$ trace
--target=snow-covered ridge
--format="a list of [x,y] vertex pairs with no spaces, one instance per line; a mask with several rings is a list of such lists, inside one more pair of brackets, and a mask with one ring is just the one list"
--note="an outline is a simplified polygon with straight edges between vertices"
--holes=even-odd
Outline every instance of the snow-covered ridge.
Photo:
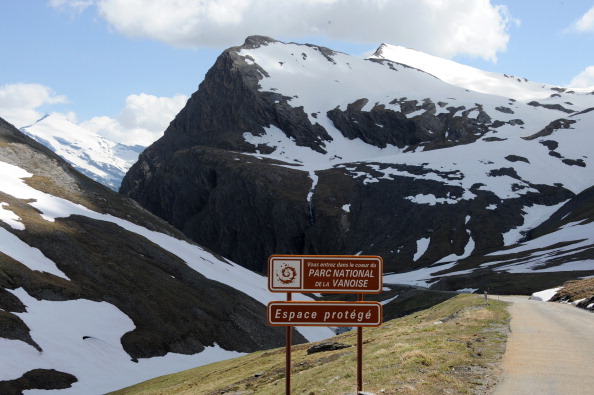
[[[510,198],[531,191],[529,183],[548,184],[559,183],[577,193],[594,183],[589,169],[594,163],[588,148],[594,140],[589,128],[593,121],[591,113],[577,114],[594,106],[594,96],[586,92],[576,92],[476,69],[409,49],[385,44],[370,59],[361,59],[337,52],[330,57],[318,47],[273,41],[254,49],[242,49],[239,53],[250,64],[256,64],[266,71],[260,82],[260,91],[279,93],[290,98],[291,107],[302,107],[312,123],[321,125],[331,137],[332,141],[323,141],[327,155],[299,146],[276,127],[268,127],[265,134],[255,136],[248,132],[244,133],[245,140],[254,145],[262,144],[274,148],[274,152],[263,156],[282,160],[306,171],[318,170],[355,162],[367,162],[421,166],[428,170],[425,175],[409,174],[415,178],[433,179],[466,188],[463,199],[473,198],[468,188],[477,183],[486,184],[482,188],[495,191],[501,198]],[[394,111],[403,111],[395,99],[438,102],[434,116],[451,107],[461,108],[455,115],[462,115],[463,109],[471,110],[466,117],[479,117],[478,105],[490,117],[493,124],[501,123],[472,145],[457,145],[447,149],[428,151],[406,152],[395,146],[380,148],[365,143],[359,139],[347,139],[334,125],[326,114],[335,108],[346,109],[348,105],[362,99],[368,100],[361,111],[369,111],[379,104]],[[563,118],[575,120],[568,130],[545,138],[558,142],[557,154],[564,159],[574,160],[585,166],[569,166],[561,160],[551,160],[550,150],[537,139],[530,138],[554,121]],[[489,176],[502,167],[513,167],[521,180],[503,176]],[[376,170],[384,173],[383,178],[409,173],[390,167],[382,169],[371,165]],[[432,197],[416,196],[414,200],[427,204],[434,204]],[[460,177],[446,180],[438,174],[456,172]],[[412,118],[427,111],[420,110],[405,116]],[[516,155],[524,160],[511,162],[509,155]],[[377,180],[371,176],[366,182]],[[548,172],[540,171],[545,165]],[[354,178],[363,174],[353,173]],[[382,59],[390,62],[376,62]]]
[[115,190],[119,188],[122,179],[129,168],[134,164],[145,147],[125,145],[111,141],[73,123],[61,114],[51,114],[45,116],[33,124],[19,129],[25,134],[49,148],[68,162],[85,175]]
[[530,81],[524,78],[503,74],[488,72],[465,65],[446,59],[434,56],[412,49],[396,45],[382,44],[370,59],[388,60],[406,65],[426,72],[450,84],[477,92],[502,96],[525,102],[546,99],[560,92],[572,91],[578,94],[586,94],[591,93],[591,89],[567,89]]

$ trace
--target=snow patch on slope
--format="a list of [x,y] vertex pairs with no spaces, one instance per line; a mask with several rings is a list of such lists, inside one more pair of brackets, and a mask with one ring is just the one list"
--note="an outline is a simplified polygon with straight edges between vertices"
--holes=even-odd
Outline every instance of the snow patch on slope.
[[[59,390],[59,394],[101,394],[131,385],[158,376],[221,360],[244,355],[237,352],[224,350],[217,346],[207,347],[203,353],[192,355],[174,354],[131,362],[130,357],[123,349],[120,340],[125,333],[135,329],[132,320],[114,306],[106,302],[96,302],[82,299],[67,301],[52,301],[38,300],[32,297],[24,289],[20,288],[10,292],[19,298],[27,307],[27,313],[16,313],[31,330],[31,336],[43,350],[43,353],[21,341],[0,338],[0,380],[12,380],[33,369],[54,369],[72,374],[79,380],[68,389]],[[26,393],[44,393],[48,391],[34,390]]]
[[43,255],[41,251],[28,245],[16,236],[0,226],[0,244],[2,247],[2,252],[17,261],[22,263],[30,269],[36,271],[48,273],[69,280],[69,278],[60,270],[59,270],[54,262]]
[[529,207],[524,207],[525,214],[524,217],[524,223],[522,226],[512,229],[503,235],[504,239],[504,245],[507,246],[512,245],[520,241],[529,230],[534,228],[546,220],[565,203],[561,203],[553,206],[536,205]]
[[3,207],[9,207],[9,204],[4,202],[0,202],[0,221],[2,221],[9,225],[12,228],[18,230],[24,230],[25,228],[24,224],[19,220],[22,219],[12,211]]
[[588,251],[594,243],[594,223],[583,223],[577,222],[568,224],[556,231],[538,238],[521,243],[513,248],[489,254],[490,257],[506,256],[510,254],[525,254],[520,258],[515,259],[512,263],[502,265],[496,261],[481,265],[483,267],[493,267],[493,270],[513,273],[550,272],[571,271],[590,270],[594,269],[594,260],[590,259],[573,260],[553,267],[549,263],[561,258],[574,255],[581,250]]
[[417,240],[417,249],[415,254],[413,258],[413,261],[417,261],[427,250],[430,242],[430,238],[425,238]]

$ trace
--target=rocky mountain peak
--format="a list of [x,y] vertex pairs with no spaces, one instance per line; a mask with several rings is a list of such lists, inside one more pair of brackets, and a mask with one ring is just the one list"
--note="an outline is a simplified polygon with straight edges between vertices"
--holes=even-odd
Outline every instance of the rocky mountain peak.
[[266,36],[258,35],[251,35],[253,36],[248,36],[245,40],[243,46],[242,44],[242,48],[246,48],[253,49],[273,43],[278,42],[278,41],[272,38]]
[[[314,45],[287,43],[267,38],[248,38],[251,44],[225,51],[162,138],[149,148],[125,177],[121,191],[183,231],[187,236],[251,269],[264,272],[266,259],[272,253],[343,254],[375,254],[383,256],[388,271],[401,272],[465,262],[479,262],[482,256],[514,244],[562,203],[593,184],[593,178],[582,171],[593,165],[581,144],[556,145],[538,139],[589,141],[587,130],[592,118],[582,110],[592,107],[592,97],[582,92],[560,92],[544,85],[476,70],[406,48],[382,45],[378,51],[387,61],[379,62],[356,58]],[[531,140],[525,139],[548,127],[552,134]],[[558,106],[571,111],[573,122],[561,121],[569,115]]]

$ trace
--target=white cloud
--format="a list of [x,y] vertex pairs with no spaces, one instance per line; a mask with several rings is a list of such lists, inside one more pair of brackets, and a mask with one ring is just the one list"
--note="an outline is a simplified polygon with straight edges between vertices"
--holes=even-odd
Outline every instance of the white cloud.
[[162,136],[165,129],[185,104],[189,97],[182,95],[177,95],[171,98],[154,96],[142,93],[138,95],[131,95],[127,97],[125,106],[116,118],[101,116],[95,117],[80,124],[81,127],[96,133],[110,140],[126,144],[136,144],[147,146]]
[[587,88],[594,87],[594,66],[589,66],[583,71],[578,75],[572,79],[572,80],[569,84],[570,87],[579,88]]
[[124,126],[130,128],[143,128],[149,130],[153,130],[158,129],[162,132],[169,123],[185,104],[188,98],[186,95],[177,95],[172,98],[155,96],[142,93],[139,95],[131,95],[127,97],[125,106],[118,117],[119,122]]
[[[97,116],[78,125],[99,134],[113,141],[128,144],[136,144],[147,146],[160,137],[169,124],[186,103],[188,97],[184,95],[177,95],[173,97],[159,97],[142,93],[137,95],[133,94],[126,98],[125,105],[116,118],[105,116]],[[51,88],[39,84],[27,83],[15,83],[13,84],[0,85],[0,117],[11,123],[18,128],[33,124],[45,114],[38,109],[46,105],[67,103],[67,96],[55,94]],[[76,113],[70,112],[66,114],[60,114],[76,124]]]
[[33,123],[40,118],[43,114],[38,111],[38,108],[44,105],[64,103],[68,101],[65,95],[58,95],[50,88],[40,84],[28,83],[14,83],[0,86],[0,116],[17,127],[22,127]]
[[331,39],[378,45],[383,42],[408,46],[440,56],[451,57],[462,54],[496,60],[497,53],[505,50],[509,39],[507,30],[512,21],[506,7],[493,5],[489,0],[294,0],[289,1],[267,0],[151,0],[96,0],[99,13],[114,30],[128,36],[154,39],[176,46],[193,48],[201,46],[223,47],[240,44],[246,36],[256,34],[267,35],[278,39],[321,36]]
[[594,33],[594,6],[588,10],[582,17],[572,24],[570,29],[574,31],[585,33]]
[[79,13],[94,4],[94,0],[49,0],[48,3],[49,6],[60,10],[71,10],[76,13]]

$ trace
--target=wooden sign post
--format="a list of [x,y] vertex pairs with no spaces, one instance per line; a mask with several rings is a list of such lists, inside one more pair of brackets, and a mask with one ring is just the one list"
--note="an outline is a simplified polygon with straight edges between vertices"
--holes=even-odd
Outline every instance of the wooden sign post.
[[[357,392],[363,391],[362,368],[362,331],[364,326],[379,326],[382,322],[383,311],[380,302],[363,302],[363,294],[381,293],[383,286],[383,260],[377,256],[301,255],[272,255],[268,262],[268,287],[271,292],[287,292],[287,302],[270,302],[267,307],[267,320],[270,325],[287,326],[286,363],[286,395],[290,394],[292,326],[340,326],[357,327]],[[342,293],[358,293],[358,302],[292,301],[291,292]]]

